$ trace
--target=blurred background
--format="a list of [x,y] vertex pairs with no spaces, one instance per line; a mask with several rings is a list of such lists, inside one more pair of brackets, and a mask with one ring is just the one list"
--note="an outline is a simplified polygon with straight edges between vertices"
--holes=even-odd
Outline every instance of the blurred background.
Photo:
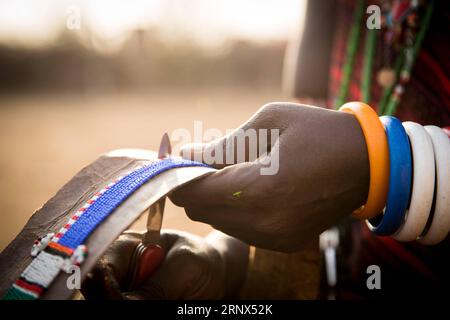
[[[33,213],[79,170],[97,158],[99,154],[118,148],[134,148],[157,149],[162,134],[182,127],[192,131],[194,119],[202,121],[204,129],[217,128],[223,131],[236,127],[247,119],[264,103],[285,99],[281,92],[282,67],[287,40],[301,29],[305,4],[303,0],[214,0],[150,0],[146,1],[92,0],[0,0],[0,251],[12,240]],[[186,230],[202,235],[210,230],[209,226],[189,221],[181,210],[169,203],[163,227]]]

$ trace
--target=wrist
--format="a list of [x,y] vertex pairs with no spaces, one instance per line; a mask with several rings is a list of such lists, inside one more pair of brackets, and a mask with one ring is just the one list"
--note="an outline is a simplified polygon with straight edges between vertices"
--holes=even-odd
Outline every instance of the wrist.
[[370,171],[370,166],[367,146],[363,132],[356,117],[350,114],[342,113],[343,130],[342,131],[343,136],[346,141],[343,148],[343,153],[348,155],[345,168],[348,175],[347,179],[350,187],[353,191],[353,196],[351,200],[355,209],[360,207],[365,204],[369,193]]

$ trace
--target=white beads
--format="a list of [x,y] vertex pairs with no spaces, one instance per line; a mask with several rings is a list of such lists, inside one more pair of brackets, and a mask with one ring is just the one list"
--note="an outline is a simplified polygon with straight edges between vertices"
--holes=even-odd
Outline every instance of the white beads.
[[36,257],[38,254],[40,252],[47,247],[48,243],[51,241],[55,234],[53,233],[48,233],[48,234],[41,238],[36,239],[31,250],[31,256]]

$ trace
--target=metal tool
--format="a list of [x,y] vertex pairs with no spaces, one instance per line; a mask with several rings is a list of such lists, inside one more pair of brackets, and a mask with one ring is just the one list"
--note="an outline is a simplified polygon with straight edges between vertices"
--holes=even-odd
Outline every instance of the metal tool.
[[337,283],[337,271],[336,254],[336,250],[339,245],[339,232],[338,228],[334,227],[325,231],[321,234],[319,239],[320,247],[324,254],[327,281],[329,288],[329,295],[328,299],[332,300],[336,299],[334,291]]
[[[151,206],[149,209],[147,221],[147,230],[141,243],[139,243],[134,252],[132,257],[129,274],[129,290],[132,290],[138,287],[146,279],[153,274],[164,258],[165,254],[160,242],[160,233],[163,217],[166,197],[163,197]],[[158,156],[159,159],[163,159],[170,156],[172,150],[169,137],[167,133],[165,133],[162,138],[159,149]]]

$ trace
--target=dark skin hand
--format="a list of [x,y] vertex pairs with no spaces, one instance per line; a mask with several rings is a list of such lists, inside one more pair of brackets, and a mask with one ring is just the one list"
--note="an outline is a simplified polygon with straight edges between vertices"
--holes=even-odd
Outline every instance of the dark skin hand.
[[[187,214],[191,219],[211,224],[215,228],[246,242],[260,247],[289,252],[297,250],[307,241],[327,229],[365,203],[367,197],[369,181],[369,167],[367,149],[362,131],[356,118],[351,114],[303,105],[288,103],[271,103],[263,107],[250,119],[239,128],[244,129],[280,129],[278,143],[272,143],[269,158],[277,151],[279,155],[279,169],[276,175],[260,175],[260,169],[262,164],[248,157],[242,161],[235,160],[231,165],[213,164],[219,171],[179,189],[171,195],[171,199],[176,205],[184,207]],[[207,144],[189,145],[183,148],[182,157],[198,160],[208,152],[218,147],[223,149],[226,158],[226,145],[235,137],[233,133]]]
[[203,238],[182,231],[166,230],[161,233],[161,244],[166,254],[164,261],[152,275],[137,288],[129,292],[127,278],[131,258],[135,248],[142,241],[143,233],[137,232],[125,232],[113,243],[105,254],[98,262],[95,268],[84,282],[81,291],[86,299],[211,299],[220,299],[237,297],[240,288],[245,279],[248,260],[248,246],[242,242],[217,231],[211,232],[207,237]]

